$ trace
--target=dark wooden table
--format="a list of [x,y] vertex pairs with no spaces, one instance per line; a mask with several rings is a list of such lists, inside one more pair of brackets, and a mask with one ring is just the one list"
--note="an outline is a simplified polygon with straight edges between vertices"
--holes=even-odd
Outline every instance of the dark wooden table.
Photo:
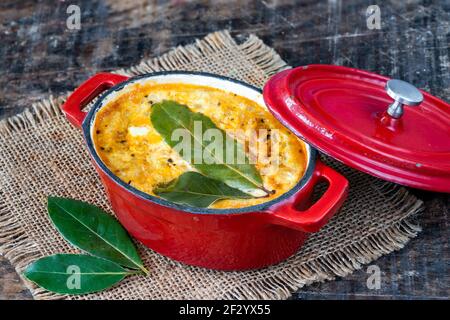
[[[254,1],[149,1],[91,0],[55,1],[1,0],[0,5],[0,74],[0,118],[11,116],[50,94],[57,95],[73,89],[85,79],[96,72],[130,66],[144,58],[158,55],[179,44],[185,44],[212,31],[229,29],[234,37],[254,33],[275,49],[292,65],[315,63],[337,64],[364,69],[408,81],[447,101],[450,97],[450,1],[367,1],[361,0],[349,1],[292,1],[276,0]],[[380,290],[369,290],[366,285],[367,276],[365,268],[344,279],[310,286],[296,293],[293,298],[310,299],[352,299],[365,298],[388,299],[449,299],[449,238],[448,217],[450,202],[448,195],[412,191],[425,201],[427,209],[419,219],[424,231],[402,250],[384,257],[375,262],[382,270],[382,285]],[[0,299],[30,299],[31,295],[24,287],[8,262],[0,256]],[[81,30],[68,30],[66,26],[67,8],[71,4],[78,4],[81,10]],[[367,6],[377,3],[380,9],[381,29],[368,29],[366,21]]]

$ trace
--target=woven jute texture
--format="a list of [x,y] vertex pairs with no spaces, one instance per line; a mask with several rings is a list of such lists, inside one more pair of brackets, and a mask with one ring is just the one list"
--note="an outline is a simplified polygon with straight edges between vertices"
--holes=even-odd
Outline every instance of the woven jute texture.
[[[348,168],[328,159],[324,160],[347,177],[350,182],[350,194],[343,208],[319,233],[313,234],[302,249],[286,261],[262,270],[242,272],[222,272],[187,266],[173,261],[139,245],[139,251],[151,275],[130,277],[105,292],[74,297],[56,295],[38,288],[25,280],[35,299],[55,299],[59,298],[88,299],[284,299],[303,286],[319,281],[330,280],[338,276],[344,276],[385,254],[401,248],[421,230],[413,221],[413,216],[422,210],[423,204],[403,188],[374,178]],[[104,190],[90,162],[81,132],[71,127],[59,109],[65,97],[51,98],[36,104],[22,114],[2,121],[0,125],[0,253],[9,259],[19,273],[30,263],[41,257],[57,253],[78,252],[62,238],[51,225],[46,212],[46,199],[48,195],[72,197],[97,205],[111,212]],[[274,51],[253,35],[238,43],[226,32],[216,32],[190,45],[176,48],[161,57],[145,61],[126,70],[116,71],[123,74],[134,75],[162,70],[190,70],[211,72],[239,79],[261,87],[271,74],[289,68]]]

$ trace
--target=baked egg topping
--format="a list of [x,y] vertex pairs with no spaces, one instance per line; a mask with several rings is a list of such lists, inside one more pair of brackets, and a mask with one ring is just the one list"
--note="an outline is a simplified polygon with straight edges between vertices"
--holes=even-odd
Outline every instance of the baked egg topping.
[[285,193],[295,186],[303,175],[306,167],[305,147],[302,141],[279,123],[265,107],[251,100],[233,93],[211,87],[178,83],[169,83],[161,84],[149,82],[129,85],[108,102],[98,111],[94,120],[92,134],[95,148],[101,159],[110,170],[123,181],[144,192],[153,195],[153,189],[157,186],[171,181],[187,171],[196,171],[193,167],[168,145],[153,127],[150,118],[152,104],[166,100],[172,100],[189,107],[192,111],[201,113],[210,118],[216,126],[230,134],[245,147],[249,155],[259,152],[250,148],[248,144],[252,132],[268,132],[264,138],[265,143],[269,143],[276,133],[277,147],[276,165],[272,162],[263,161],[257,156],[252,157],[254,164],[260,173],[265,188],[274,192],[265,198],[219,200],[210,205],[210,208],[222,209],[247,207],[269,201]]

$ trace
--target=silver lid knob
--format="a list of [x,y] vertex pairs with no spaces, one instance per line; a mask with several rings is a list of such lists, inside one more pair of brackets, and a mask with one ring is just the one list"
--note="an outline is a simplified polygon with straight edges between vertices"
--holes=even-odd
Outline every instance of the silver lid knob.
[[421,92],[415,87],[409,83],[401,80],[394,79],[387,81],[385,88],[388,95],[395,100],[388,108],[387,113],[392,117],[398,119],[403,115],[403,105],[416,106],[420,104],[423,100],[423,96]]

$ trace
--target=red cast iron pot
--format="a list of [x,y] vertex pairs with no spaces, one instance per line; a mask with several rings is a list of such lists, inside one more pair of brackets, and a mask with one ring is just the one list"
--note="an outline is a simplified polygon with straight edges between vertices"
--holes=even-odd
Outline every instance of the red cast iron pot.
[[[236,209],[204,209],[176,204],[142,192],[122,181],[108,169],[99,157],[93,144],[92,133],[95,116],[100,108],[127,86],[133,83],[150,81],[199,84],[226,90],[254,100],[263,104],[262,91],[243,82],[211,74],[176,71],[178,72],[159,72],[131,78],[115,74],[102,73],[94,76],[77,88],[62,107],[67,117],[74,126],[82,129],[91,157],[105,187],[113,209],[119,220],[131,235],[150,248],[163,255],[186,264],[221,270],[239,270],[260,268],[277,263],[289,257],[301,247],[310,233],[316,232],[338,211],[347,195],[348,181],[341,175],[319,161],[316,150],[306,144],[307,166],[305,174],[296,186],[288,192],[273,200],[259,205]],[[314,186],[321,181],[329,182],[328,188],[319,200],[310,206],[310,199]],[[107,90],[95,103],[88,113],[82,111],[83,107],[105,90]]]

